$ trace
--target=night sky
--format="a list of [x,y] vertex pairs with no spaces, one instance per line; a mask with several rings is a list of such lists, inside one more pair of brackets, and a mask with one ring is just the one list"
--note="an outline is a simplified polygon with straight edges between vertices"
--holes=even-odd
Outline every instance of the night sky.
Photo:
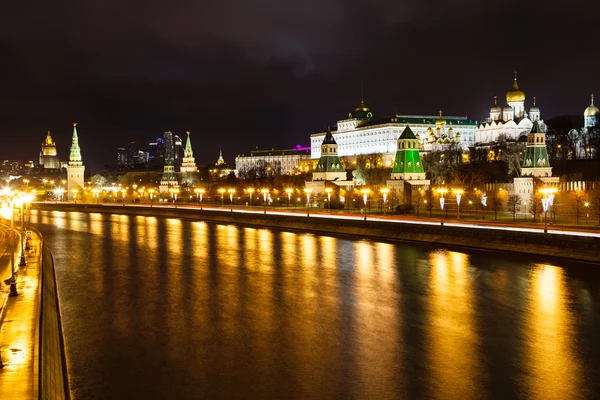
[[528,110],[535,95],[544,119],[566,114],[583,114],[591,92],[600,93],[600,1],[497,1],[465,0],[328,1],[226,0],[207,2],[195,0],[23,1],[4,2],[0,14],[0,135],[7,140],[0,150],[0,159],[36,160],[48,128],[52,131],[61,159],[67,159],[73,120],[77,121],[85,165],[97,169],[116,160],[115,149],[133,140],[144,145],[167,129],[182,135],[189,128],[198,165],[216,161],[221,144],[226,161],[233,163],[236,155],[256,148],[289,148],[298,144],[309,145],[309,135],[332,125],[359,104],[360,82],[364,78],[366,104],[379,116],[396,113],[435,114],[441,108],[447,115],[466,115],[479,121],[487,116],[495,94],[504,106],[504,96],[512,83],[513,69],[518,71],[520,87],[526,92]]

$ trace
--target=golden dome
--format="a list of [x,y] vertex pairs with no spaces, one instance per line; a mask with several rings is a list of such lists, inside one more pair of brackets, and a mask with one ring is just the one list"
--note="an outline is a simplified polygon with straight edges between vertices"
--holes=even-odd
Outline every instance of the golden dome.
[[584,117],[590,117],[599,116],[600,114],[600,109],[596,106],[594,104],[594,96],[592,93],[591,98],[591,105],[586,108],[584,113]]
[[524,102],[525,100],[525,95],[523,91],[518,87],[516,72],[515,73],[513,85],[510,91],[507,92],[506,97],[506,101],[510,103],[511,102]]
[[440,110],[439,113],[439,117],[435,122],[437,127],[442,126],[446,124],[446,122],[443,118],[442,114],[442,110]]

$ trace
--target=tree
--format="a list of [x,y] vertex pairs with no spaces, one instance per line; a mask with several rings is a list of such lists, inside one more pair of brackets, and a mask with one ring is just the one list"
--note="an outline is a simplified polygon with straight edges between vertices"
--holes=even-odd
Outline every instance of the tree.
[[500,135],[498,138],[497,152],[500,160],[505,162],[508,168],[508,173],[511,175],[520,176],[521,169],[524,157],[523,155],[526,149],[526,143],[512,140],[507,140],[505,135]]
[[575,192],[571,193],[571,199],[573,207],[575,211],[576,219],[576,225],[579,225],[579,215],[583,207],[586,196],[585,192],[581,190],[576,190]]
[[533,217],[533,222],[536,222],[536,218],[539,213],[540,215],[543,209],[541,202],[542,198],[542,194],[540,193],[536,190],[532,194],[530,201],[530,205],[529,210]]
[[98,187],[102,187],[106,186],[107,182],[107,179],[103,176],[99,174],[95,174],[97,175],[92,176],[91,181],[93,186]]
[[494,212],[494,219],[496,222],[497,218],[497,214],[500,210],[503,204],[503,200],[500,196],[499,194],[496,194],[490,198],[490,206]]
[[434,200],[435,198],[434,193],[432,188],[430,187],[428,190],[424,191],[424,197],[425,197],[424,201],[427,201],[426,206],[429,212],[429,216],[431,219],[432,215],[432,212]]
[[513,215],[513,221],[517,220],[516,219],[516,214],[517,212],[520,208],[520,196],[513,194],[508,197],[508,207],[511,211]]

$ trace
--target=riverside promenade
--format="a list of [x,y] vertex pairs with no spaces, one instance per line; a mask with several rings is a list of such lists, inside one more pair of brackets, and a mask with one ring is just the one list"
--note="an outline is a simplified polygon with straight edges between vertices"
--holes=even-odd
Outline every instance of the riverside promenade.
[[[0,275],[2,286],[0,290],[0,352],[1,361],[0,372],[0,399],[29,399],[38,398],[39,322],[41,298],[40,300],[41,264],[42,259],[41,248],[41,238],[34,232],[30,245],[30,249],[25,251],[26,266],[18,267],[20,245],[13,237],[13,243],[17,242],[16,246],[10,246],[6,240],[9,230],[3,228],[3,242],[0,248],[5,249],[0,260]],[[11,274],[10,264],[11,260],[10,251],[13,251],[15,264],[18,269],[17,280],[18,296],[9,297],[9,286],[4,284],[4,280],[9,278]]]

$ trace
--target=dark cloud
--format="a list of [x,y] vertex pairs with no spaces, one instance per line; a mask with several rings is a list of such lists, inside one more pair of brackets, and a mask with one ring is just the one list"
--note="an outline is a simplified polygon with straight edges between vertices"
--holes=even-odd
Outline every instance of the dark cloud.
[[0,20],[0,132],[11,144],[1,152],[0,158],[35,159],[47,128],[54,129],[61,156],[67,157],[71,121],[78,119],[85,162],[98,166],[112,162],[115,148],[130,141],[147,142],[167,129],[179,132],[192,129],[197,160],[203,164],[215,159],[221,144],[229,161],[237,154],[259,147],[290,147],[298,143],[308,144],[310,134],[334,123],[359,101],[360,79],[364,79],[367,103],[379,113],[435,113],[440,107],[448,114],[467,114],[476,120],[485,117],[494,95],[502,99],[511,82],[513,69],[519,70],[520,83],[530,100],[535,94],[544,117],[583,112],[591,91],[598,91],[598,47],[599,5],[588,1],[503,1],[494,3],[471,0],[437,1],[307,1],[299,2],[230,0],[206,2],[188,0],[162,1],[43,2],[31,0],[4,5]]

